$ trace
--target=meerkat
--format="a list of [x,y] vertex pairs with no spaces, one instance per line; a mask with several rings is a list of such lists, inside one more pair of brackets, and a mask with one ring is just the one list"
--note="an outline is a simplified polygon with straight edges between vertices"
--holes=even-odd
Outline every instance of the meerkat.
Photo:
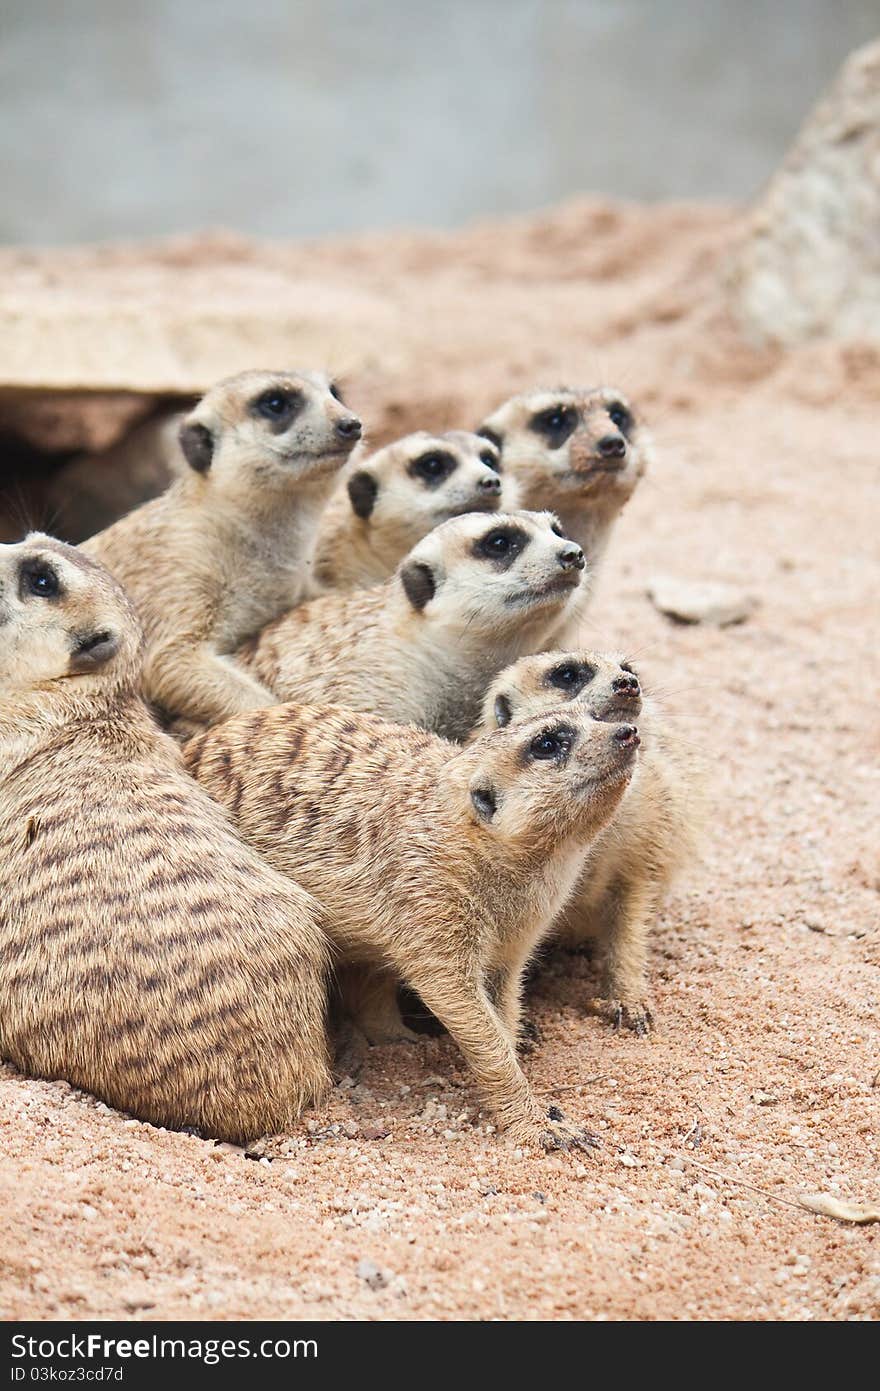
[[[386,982],[385,1003],[389,1004],[398,979],[417,992],[460,1047],[501,1127],[517,1141],[563,1148],[579,1137],[557,1110],[540,1108],[517,1062],[522,973],[571,890],[588,844],[620,803],[635,764],[638,736],[634,725],[602,725],[577,707],[516,722],[462,748],[419,730],[338,708],[282,705],[231,720],[191,740],[183,750],[188,770],[229,812],[238,831],[267,861],[315,894],[325,911],[325,926],[343,962],[375,970]],[[375,1021],[383,1039],[384,1010],[361,1021],[369,1035]]]
[[483,437],[459,430],[436,435],[423,431],[406,436],[369,456],[350,460],[320,520],[316,547],[315,576],[320,587],[342,589],[366,586],[388,578],[409,550],[440,523],[470,512],[500,511],[503,498],[506,511],[517,506],[515,484],[500,477],[498,448]]
[[652,442],[634,409],[622,393],[610,388],[566,388],[553,391],[533,391],[514,396],[494,411],[477,431],[498,448],[505,477],[510,474],[520,489],[519,505],[528,508],[550,508],[557,514],[566,531],[584,550],[592,567],[599,567],[615,522],[652,459]]
[[325,1032],[327,949],[315,900],[240,841],[220,807],[186,774],[177,745],[157,728],[137,690],[143,638],[130,604],[108,572],[77,550],[36,532],[21,543],[0,548],[0,1054],[29,1075],[65,1080],[144,1120],[237,1142],[289,1129],[303,1108],[321,1098],[329,1079]]
[[188,467],[185,476],[163,493],[83,544],[85,552],[105,564],[133,599],[147,636],[143,692],[164,718],[198,726],[273,702],[271,693],[230,657],[238,646],[273,618],[297,603],[305,593],[318,516],[338,472],[361,433],[361,422],[341,402],[337,388],[323,376],[312,372],[280,373],[253,371],[225,380],[210,390],[180,427],[180,442]]
[[80,455],[61,466],[48,479],[45,492],[46,518],[54,535],[70,543],[79,543],[111,525],[136,507],[162,493],[172,481],[182,476],[188,468],[179,443],[179,432],[185,416],[183,411],[166,409],[148,418],[112,447],[100,453]]
[[548,653],[524,658],[500,674],[487,693],[477,736],[520,719],[535,717],[568,701],[600,722],[635,722],[644,741],[630,791],[615,815],[588,850],[577,889],[561,914],[555,933],[565,943],[575,947],[592,938],[599,938],[603,954],[602,995],[590,1002],[590,1008],[615,1024],[645,1035],[653,1022],[646,972],[648,939],[660,905],[677,872],[697,853],[701,803],[701,781],[694,759],[652,700],[645,698],[633,665],[616,656],[581,651]]
[[278,618],[238,651],[238,662],[281,701],[337,704],[403,723],[413,723],[452,739],[465,739],[476,721],[486,686],[499,670],[544,641],[582,584],[586,566],[581,549],[563,536],[553,514],[520,512],[493,516],[471,514],[445,522],[415,546],[391,579],[373,588],[319,596]]

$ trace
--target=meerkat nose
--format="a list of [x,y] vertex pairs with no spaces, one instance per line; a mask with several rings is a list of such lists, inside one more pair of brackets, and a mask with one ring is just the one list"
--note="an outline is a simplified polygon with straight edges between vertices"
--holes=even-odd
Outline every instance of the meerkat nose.
[[479,479],[479,486],[481,490],[494,493],[500,492],[501,486],[501,479],[495,474]]
[[583,551],[578,547],[570,546],[559,552],[558,557],[560,566],[565,570],[577,569],[582,571],[585,567],[585,559]]
[[640,744],[640,738],[638,732],[637,727],[633,725],[620,725],[614,732],[612,736],[613,740],[619,745],[624,748],[637,748]]
[[600,456],[609,458],[618,457],[623,457],[626,452],[626,443],[621,435],[606,435],[599,440],[597,444],[597,449]]
[[634,698],[640,695],[640,687],[637,678],[633,676],[622,676],[612,680],[612,690],[617,694],[630,698]]
[[354,415],[350,415],[341,419],[335,423],[335,427],[337,434],[343,438],[355,440],[359,438],[362,432],[362,425],[360,419]]

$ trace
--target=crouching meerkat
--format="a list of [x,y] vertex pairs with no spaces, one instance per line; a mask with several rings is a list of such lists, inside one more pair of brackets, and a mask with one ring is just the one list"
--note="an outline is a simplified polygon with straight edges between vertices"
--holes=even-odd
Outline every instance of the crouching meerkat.
[[503,486],[497,447],[483,437],[459,430],[436,435],[424,431],[411,434],[366,457],[351,459],[320,519],[316,545],[315,574],[319,585],[339,590],[365,586],[387,578],[413,546],[443,521],[471,512],[491,512],[516,506],[515,486],[510,479]]
[[636,722],[643,742],[631,788],[615,815],[587,851],[578,885],[557,924],[557,936],[572,947],[598,937],[603,953],[602,994],[590,1007],[617,1025],[644,1035],[653,1021],[646,978],[648,941],[659,907],[677,872],[696,855],[702,803],[702,781],[692,756],[653,701],[644,697],[633,665],[615,657],[588,651],[548,653],[526,657],[501,674],[488,691],[477,736],[524,718],[533,718],[569,702],[572,709],[583,709],[599,722]]
[[290,1128],[304,1106],[320,1098],[328,1083],[325,1022],[327,951],[317,905],[304,890],[273,870],[237,837],[223,812],[185,772],[176,744],[157,729],[137,691],[142,635],[127,599],[108,573],[80,552],[38,533],[0,550],[0,1054],[30,1075],[64,1079],[157,1126],[196,1127],[205,1134],[237,1142]]
[[271,693],[230,658],[240,643],[301,599],[307,585],[317,519],[336,475],[361,433],[360,421],[342,404],[335,386],[320,374],[304,372],[277,373],[253,371],[226,380],[211,389],[181,425],[180,443],[189,468],[167,491],[83,544],[85,552],[104,563],[131,596],[145,629],[147,645],[143,692],[165,718],[209,724],[241,711],[272,703]]
[[[653,455],[651,439],[624,395],[610,388],[568,388],[555,391],[533,391],[514,396],[493,412],[478,429],[500,451],[503,474],[512,476],[520,491],[519,505],[526,508],[549,508],[557,514],[566,531],[584,550],[590,565],[599,567],[616,519],[632,495]],[[590,596],[584,594],[580,608]]]
[[[562,1148],[583,1138],[556,1110],[539,1106],[517,1062],[522,971],[569,894],[582,865],[585,846],[615,811],[632,773],[639,738],[633,725],[602,725],[577,706],[509,724],[462,748],[422,731],[336,708],[283,705],[230,720],[190,741],[183,750],[188,769],[228,810],[241,835],[276,868],[292,876],[318,898],[325,910],[325,926],[344,961],[384,973],[385,990],[376,992],[378,1026],[398,979],[417,991],[461,1049],[499,1123],[517,1141]],[[372,1020],[361,1018],[369,1037]]]
[[580,548],[564,538],[552,513],[518,513],[487,517],[475,513],[441,524],[412,550],[391,580],[367,589],[324,595],[305,603],[273,622],[239,651],[237,660],[281,701],[335,704],[427,728],[450,739],[465,739],[478,716],[486,686],[501,668],[543,643],[571,602],[583,579],[586,565]]

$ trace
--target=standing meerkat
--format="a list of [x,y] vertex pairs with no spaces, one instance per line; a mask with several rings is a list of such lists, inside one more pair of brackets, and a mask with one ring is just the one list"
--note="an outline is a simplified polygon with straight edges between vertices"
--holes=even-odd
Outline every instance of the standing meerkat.
[[551,513],[519,513],[493,516],[470,514],[444,523],[429,534],[408,555],[393,578],[373,588],[320,596],[283,615],[238,651],[238,662],[281,701],[336,704],[424,727],[451,739],[465,739],[477,718],[486,686],[500,669],[545,641],[581,586],[585,567],[582,550],[564,537]]
[[239,840],[224,814],[184,771],[177,746],[157,729],[137,691],[142,635],[127,598],[105,570],[79,552],[38,533],[0,550],[0,1054],[32,1076],[64,1079],[155,1125],[198,1128],[206,1134],[237,1142],[290,1128],[303,1108],[321,1097],[329,1082],[325,1037],[327,949],[316,902]]
[[[601,724],[577,707],[510,724],[462,748],[420,731],[340,709],[284,705],[238,717],[193,739],[183,750],[188,769],[228,810],[241,835],[270,862],[312,891],[325,909],[325,927],[344,961],[379,972],[385,983],[384,1008],[373,1002],[380,1031],[398,979],[415,989],[460,1047],[499,1123],[517,1141],[559,1148],[583,1139],[554,1106],[545,1111],[537,1102],[517,1062],[522,974],[528,961],[569,894],[582,865],[585,846],[617,808],[634,766],[638,736],[634,726]],[[369,1037],[374,1020],[360,1017]]]
[[499,451],[489,440],[461,430],[436,435],[421,431],[389,444],[368,457],[351,459],[320,519],[316,548],[315,575],[321,585],[338,590],[370,585],[388,577],[411,548],[440,523],[470,512],[499,511],[503,496],[506,511],[517,505],[514,483],[499,476]]
[[296,605],[306,590],[318,516],[337,473],[361,433],[360,421],[341,402],[335,386],[320,374],[251,372],[227,379],[210,390],[184,422],[179,433],[188,472],[161,496],[147,503],[82,545],[85,552],[104,563],[132,597],[145,629],[147,645],[143,692],[165,717],[198,724],[218,721],[238,712],[272,703],[271,693],[230,658],[238,646],[278,614]]
[[616,519],[634,491],[652,457],[651,439],[623,394],[610,388],[566,388],[553,391],[533,391],[514,396],[493,412],[479,428],[479,432],[500,450],[503,473],[512,475],[520,490],[520,505],[529,508],[550,508],[558,515],[566,531],[583,549],[592,567],[600,565]]
[[582,651],[545,653],[524,658],[500,674],[486,695],[483,717],[476,736],[519,719],[534,717],[568,702],[602,722],[636,721],[643,740],[638,767],[628,794],[616,814],[588,850],[578,887],[560,917],[557,936],[572,947],[598,937],[603,951],[602,994],[590,1007],[617,1025],[644,1035],[653,1021],[646,979],[648,938],[663,899],[678,871],[696,854],[701,808],[701,785],[694,760],[651,699],[645,699],[632,664],[613,656]]

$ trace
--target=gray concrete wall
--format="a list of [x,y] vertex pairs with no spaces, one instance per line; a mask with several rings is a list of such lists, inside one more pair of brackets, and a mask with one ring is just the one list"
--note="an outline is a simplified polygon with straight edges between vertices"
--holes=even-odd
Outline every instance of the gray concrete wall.
[[880,33],[880,0],[446,0],[252,0],[0,0],[0,241],[48,243],[172,233],[216,225],[280,238],[404,224],[450,226],[483,214],[527,210],[585,190],[638,198],[750,195],[775,166],[804,114],[850,49]]

